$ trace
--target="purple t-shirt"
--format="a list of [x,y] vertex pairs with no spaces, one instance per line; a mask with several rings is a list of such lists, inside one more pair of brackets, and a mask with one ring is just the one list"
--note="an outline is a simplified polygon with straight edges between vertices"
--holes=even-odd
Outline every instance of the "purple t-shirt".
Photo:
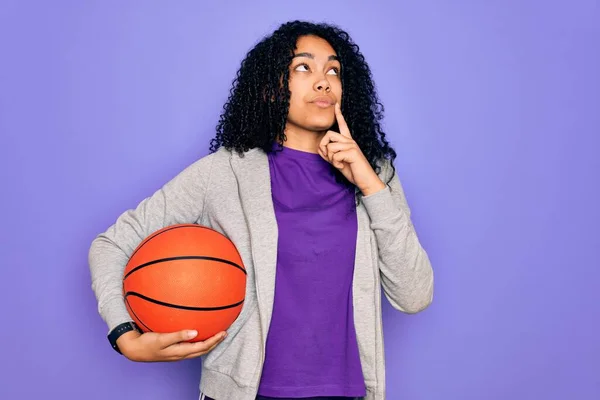
[[352,286],[357,234],[357,223],[353,188],[336,183],[333,166],[316,154],[284,147],[282,152],[269,153],[269,160],[273,199],[279,234],[274,305],[266,346],[266,357],[259,390],[260,395],[272,397],[293,397],[338,396],[358,397],[366,395],[353,319]]

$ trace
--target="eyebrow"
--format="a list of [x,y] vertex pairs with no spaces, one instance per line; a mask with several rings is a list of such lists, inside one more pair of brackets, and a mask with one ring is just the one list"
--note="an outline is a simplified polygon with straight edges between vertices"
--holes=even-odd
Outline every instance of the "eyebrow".
[[[309,58],[314,59],[314,55],[311,53],[306,52],[302,52],[302,53],[295,54],[293,58],[301,57],[305,57]],[[335,55],[331,55],[328,57],[328,61],[334,61],[332,60],[339,61],[339,57]]]

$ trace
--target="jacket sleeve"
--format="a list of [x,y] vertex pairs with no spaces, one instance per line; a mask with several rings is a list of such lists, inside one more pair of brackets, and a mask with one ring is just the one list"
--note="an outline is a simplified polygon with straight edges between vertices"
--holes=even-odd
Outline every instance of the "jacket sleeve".
[[190,165],[150,196],[141,201],[135,208],[123,212],[105,232],[101,233],[92,241],[88,256],[88,260],[91,276],[91,286],[97,301],[98,312],[107,325],[109,332],[119,324],[132,320],[126,308],[122,291],[122,281],[125,267],[130,256],[138,245],[153,232],[164,227],[181,223],[196,223],[202,216],[209,177],[212,157],[207,156]]
[[[376,239],[379,256],[379,267],[382,287],[385,295],[395,309],[407,313],[417,313],[427,308],[433,299],[433,271],[428,255],[420,243],[417,234],[410,218],[411,214],[399,177],[395,173],[388,187],[370,195],[361,198],[370,218],[370,227],[373,231]],[[388,160],[382,166],[380,177],[386,184],[393,170]]]

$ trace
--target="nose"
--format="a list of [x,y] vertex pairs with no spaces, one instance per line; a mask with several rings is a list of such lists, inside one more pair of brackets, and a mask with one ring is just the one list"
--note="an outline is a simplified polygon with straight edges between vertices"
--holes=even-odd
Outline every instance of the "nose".
[[321,92],[328,92],[331,90],[331,86],[328,80],[324,77],[322,77],[322,78],[316,81],[314,87],[316,91]]

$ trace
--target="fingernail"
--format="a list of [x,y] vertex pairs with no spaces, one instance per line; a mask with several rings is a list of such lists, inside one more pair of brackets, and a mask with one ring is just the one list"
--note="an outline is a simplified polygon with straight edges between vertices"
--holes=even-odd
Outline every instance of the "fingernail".
[[188,332],[188,337],[191,338],[195,337],[197,335],[197,331],[193,330]]

